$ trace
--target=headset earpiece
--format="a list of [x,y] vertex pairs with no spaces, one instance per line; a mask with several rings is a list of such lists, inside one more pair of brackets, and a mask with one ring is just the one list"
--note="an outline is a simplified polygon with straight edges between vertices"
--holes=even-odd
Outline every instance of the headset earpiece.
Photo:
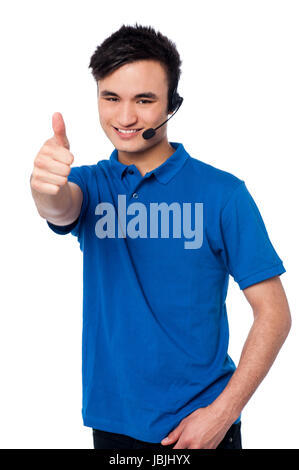
[[170,107],[169,112],[171,113],[175,111],[177,107],[181,104],[182,100],[183,100],[177,92],[177,87],[173,92],[171,96],[170,105]]

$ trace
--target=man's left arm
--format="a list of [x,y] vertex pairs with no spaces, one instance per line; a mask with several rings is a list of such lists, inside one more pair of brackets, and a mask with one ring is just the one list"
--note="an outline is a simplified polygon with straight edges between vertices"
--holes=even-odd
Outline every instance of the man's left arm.
[[224,437],[230,426],[234,423],[249,400],[270,369],[291,328],[291,315],[287,299],[279,275],[247,287],[243,291],[253,310],[254,320],[244,345],[238,366],[224,390],[211,405],[196,410],[181,421],[177,427],[168,434],[169,441],[161,440],[162,444],[176,444],[173,448],[215,449]]

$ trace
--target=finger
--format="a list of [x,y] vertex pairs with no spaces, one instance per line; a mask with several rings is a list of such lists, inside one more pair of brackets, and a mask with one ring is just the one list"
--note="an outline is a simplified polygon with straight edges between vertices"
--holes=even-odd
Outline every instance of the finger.
[[187,443],[184,443],[182,439],[179,439],[175,445],[175,446],[172,447],[172,449],[185,449],[189,447],[185,444]]
[[44,155],[36,161],[35,165],[39,168],[43,169],[54,174],[62,176],[68,176],[70,172],[70,166],[60,161],[58,161],[46,155]]
[[39,192],[43,194],[56,195],[60,189],[60,188],[58,185],[50,184],[39,181],[35,181],[32,184],[33,189],[34,189],[38,192]]
[[47,171],[39,168],[38,170],[35,170],[35,176],[39,181],[50,184],[58,185],[60,186],[66,184],[67,180],[67,177],[54,174]]
[[57,144],[62,146],[68,149],[70,149],[70,147],[68,139],[66,135],[66,129],[64,121],[61,113],[57,112],[53,114],[52,119],[52,127],[54,132],[54,136],[57,143]]
[[182,431],[181,427],[177,427],[177,428],[170,432],[161,442],[161,444],[165,444],[167,445],[172,443],[178,440],[179,437]]
[[47,141],[42,148],[41,152],[42,152],[43,156],[46,155],[50,156],[52,159],[64,164],[69,165],[71,165],[74,161],[74,155],[67,149],[60,146],[57,146],[54,150],[52,145],[51,144],[51,138],[50,141]]

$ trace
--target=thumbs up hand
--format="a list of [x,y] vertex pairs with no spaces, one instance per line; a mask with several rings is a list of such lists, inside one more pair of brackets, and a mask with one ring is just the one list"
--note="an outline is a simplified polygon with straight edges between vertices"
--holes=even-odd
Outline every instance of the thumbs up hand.
[[34,168],[31,177],[31,187],[38,192],[44,194],[55,195],[59,192],[60,188],[67,184],[68,181],[67,176],[69,175],[74,158],[73,154],[70,151],[70,145],[66,133],[65,124],[61,113],[57,112],[52,115],[52,126],[54,134],[51,138],[46,141],[39,151],[34,161]]

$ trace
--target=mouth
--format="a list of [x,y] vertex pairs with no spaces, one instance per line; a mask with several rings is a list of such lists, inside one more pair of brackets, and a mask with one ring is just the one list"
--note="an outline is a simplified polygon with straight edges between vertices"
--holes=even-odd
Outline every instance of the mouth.
[[119,136],[124,139],[129,139],[134,137],[138,135],[142,129],[142,128],[131,129],[127,129],[117,128],[113,126],[112,126],[117,134]]

